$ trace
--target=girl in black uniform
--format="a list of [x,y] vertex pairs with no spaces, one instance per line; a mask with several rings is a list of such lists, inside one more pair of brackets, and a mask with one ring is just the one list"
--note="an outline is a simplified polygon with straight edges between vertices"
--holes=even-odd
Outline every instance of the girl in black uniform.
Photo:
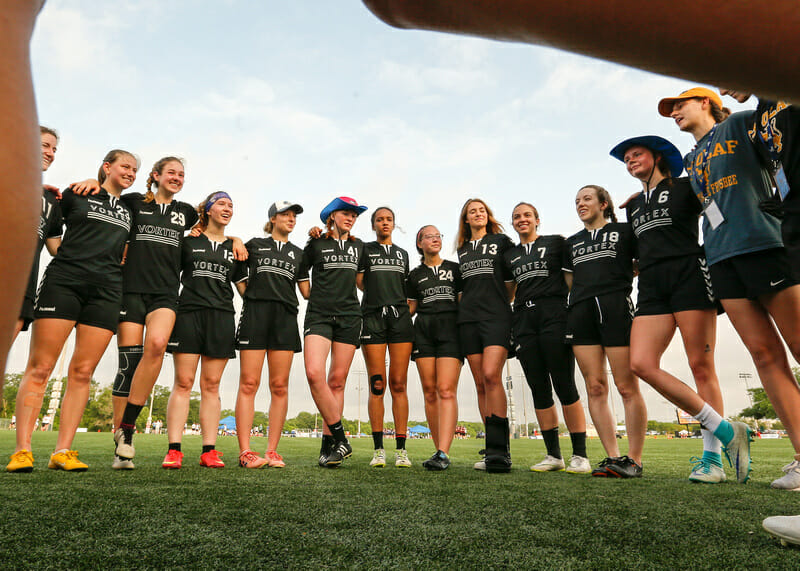
[[417,367],[425,399],[425,412],[436,451],[431,458],[423,462],[424,468],[435,471],[444,470],[450,466],[449,450],[454,436],[458,418],[457,386],[463,362],[458,339],[457,310],[457,296],[461,288],[461,277],[458,263],[441,259],[442,236],[434,225],[421,227],[416,236],[416,248],[422,257],[421,264],[410,272],[407,281],[407,296],[411,314],[416,314],[414,325],[414,345],[412,355]]
[[161,370],[164,355],[175,322],[180,279],[181,247],[185,232],[198,221],[197,211],[190,204],[173,199],[184,185],[184,165],[180,158],[163,157],[153,165],[146,184],[147,194],[127,193],[121,199],[132,212],[132,227],[123,268],[123,294],[118,335],[119,368],[112,387],[116,449],[112,467],[116,469],[132,469],[134,452],[132,442],[136,421],[154,386]]
[[[48,380],[64,344],[72,329],[76,328],[76,343],[68,371],[67,389],[61,407],[60,427],[55,451],[50,458],[49,468],[83,472],[89,467],[79,460],[77,451],[70,449],[89,396],[91,377],[111,338],[116,330],[122,292],[122,269],[120,264],[131,223],[131,212],[119,199],[122,192],[134,183],[139,161],[129,152],[114,149],[107,154],[98,174],[101,189],[98,194],[86,197],[77,195],[68,188],[63,194],[61,208],[67,228],[61,246],[45,272],[37,297],[29,360],[19,389],[16,412],[17,424],[17,452],[30,450],[30,433],[27,428],[33,428],[32,418],[38,417]],[[31,471],[34,457],[28,453],[30,464],[15,471]]]
[[[270,236],[263,238],[254,238],[245,243],[249,254],[247,263],[238,263],[236,267],[236,286],[244,300],[237,337],[237,345],[240,352],[240,378],[236,404],[237,436],[240,448],[239,465],[246,468],[284,467],[285,463],[277,450],[288,408],[288,382],[294,354],[302,350],[297,321],[298,303],[294,284],[308,290],[308,275],[301,270],[303,250],[288,241],[289,235],[295,227],[297,215],[303,212],[301,205],[286,201],[271,204],[268,211],[268,221],[263,230]],[[260,384],[265,357],[268,361],[270,398],[268,446],[264,459],[250,449],[250,438],[255,408],[255,397]]]
[[506,360],[510,344],[511,326],[511,310],[504,278],[503,254],[514,245],[483,200],[469,198],[460,212],[457,250],[462,278],[462,294],[459,305],[459,338],[462,352],[466,355],[476,386],[480,413],[486,424],[486,453],[484,461],[476,463],[475,468],[492,472],[509,472],[511,467],[506,396],[502,380],[502,368]]
[[[353,453],[347,440],[341,420],[344,403],[344,385],[355,351],[358,346],[361,327],[361,314],[356,289],[356,279],[363,255],[364,243],[350,234],[357,217],[367,209],[348,196],[333,199],[321,212],[320,217],[327,230],[321,237],[310,239],[304,250],[303,271],[310,275],[309,301],[304,324],[305,351],[304,358],[307,377],[312,396],[326,424],[324,429],[319,461],[320,466],[335,468]],[[329,353],[331,358],[330,370],[326,372],[326,363]]]
[[[593,472],[592,476],[640,477],[642,473],[641,459],[647,420],[645,402],[639,390],[638,381],[630,369],[629,341],[633,310],[629,296],[632,286],[635,245],[630,225],[616,222],[612,201],[607,191],[600,186],[588,185],[579,190],[576,199],[576,209],[585,229],[567,239],[563,269],[572,274],[566,276],[571,289],[568,298],[567,340],[571,345],[587,386],[589,411],[607,456]],[[615,384],[623,400],[629,446],[628,455],[620,457],[616,436],[616,423],[608,403],[608,382],[605,366],[606,357],[611,368]]]
[[203,231],[199,236],[185,237],[182,247],[182,287],[178,303],[177,317],[168,349],[173,355],[175,374],[174,386],[167,406],[167,428],[169,447],[162,466],[169,469],[181,468],[183,456],[181,445],[183,429],[188,416],[190,397],[198,366],[201,365],[200,378],[200,420],[203,446],[199,461],[202,467],[221,468],[225,466],[215,446],[220,416],[219,384],[228,360],[235,357],[235,330],[232,283],[232,271],[234,264],[233,241],[223,233],[233,214],[233,202],[227,192],[214,192],[198,206],[199,224]]
[[566,469],[559,443],[557,413],[553,398],[553,388],[560,401],[564,418],[571,437],[573,453],[566,471],[570,473],[589,473],[591,468],[586,451],[586,427],[584,411],[574,380],[574,358],[571,346],[566,344],[564,340],[567,315],[566,305],[568,289],[561,266],[565,250],[565,238],[557,235],[545,236],[538,235],[539,213],[530,203],[521,202],[512,211],[512,224],[520,237],[520,244],[506,251],[504,261],[508,273],[512,276],[511,291],[514,298],[513,327],[516,355],[522,366],[533,396],[535,412],[547,451],[545,458],[531,467],[532,472],[557,471]]
[[377,241],[366,243],[357,284],[364,293],[362,300],[363,323],[360,339],[370,384],[370,394],[368,407],[374,447],[374,452],[370,467],[385,467],[386,459],[383,443],[384,396],[386,385],[386,353],[388,347],[389,359],[388,383],[392,397],[392,409],[395,426],[396,448],[395,466],[400,467],[412,467],[405,448],[408,417],[407,375],[414,333],[405,293],[405,280],[409,271],[408,253],[392,243],[392,233],[395,227],[395,213],[388,207],[381,207],[373,211],[371,219],[373,229],[376,233]]
[[[687,178],[678,178],[683,170],[682,156],[674,145],[661,137],[645,136],[624,140],[609,153],[626,164],[628,172],[642,182],[643,190],[626,204],[627,216],[637,240],[639,277],[637,308],[631,331],[630,355],[633,372],[661,392],[662,379],[678,380],[659,366],[661,358],[678,327],[699,395],[719,413],[723,414],[723,402],[714,362],[714,351],[716,339],[716,306],[707,265],[702,248],[698,243],[699,226],[698,219],[702,210]],[[703,458],[692,458],[695,465],[689,479],[694,482],[717,483],[726,480],[721,457],[721,443],[711,432],[703,427]]]

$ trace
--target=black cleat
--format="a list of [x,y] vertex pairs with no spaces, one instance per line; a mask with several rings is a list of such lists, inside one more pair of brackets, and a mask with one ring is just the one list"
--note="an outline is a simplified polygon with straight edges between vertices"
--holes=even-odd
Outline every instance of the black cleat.
[[345,458],[349,458],[352,454],[352,446],[346,441],[342,441],[334,444],[334,446],[330,454],[328,455],[324,466],[330,468],[336,468],[340,466]]
[[448,456],[443,451],[439,450],[429,459],[423,462],[423,466],[430,471],[441,471],[445,470],[450,466],[451,462]]
[[616,462],[607,467],[608,477],[627,478],[637,478],[642,477],[642,466],[638,464],[633,460],[627,456],[623,456],[615,460]]
[[592,470],[591,475],[593,477],[608,477],[609,473],[608,471],[610,466],[615,465],[619,459],[615,457],[607,457],[601,461],[598,465],[598,467]]

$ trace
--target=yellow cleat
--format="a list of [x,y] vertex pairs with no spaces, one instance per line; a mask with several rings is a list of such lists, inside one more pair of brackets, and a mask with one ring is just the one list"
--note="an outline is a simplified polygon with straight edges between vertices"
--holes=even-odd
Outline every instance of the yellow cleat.
[[5,469],[9,472],[18,472],[23,473],[32,472],[34,459],[32,454],[29,450],[23,449],[10,456],[10,461]]
[[88,469],[88,465],[78,460],[78,452],[74,450],[64,450],[53,453],[50,459],[48,468],[53,469],[58,469],[68,471],[85,471]]

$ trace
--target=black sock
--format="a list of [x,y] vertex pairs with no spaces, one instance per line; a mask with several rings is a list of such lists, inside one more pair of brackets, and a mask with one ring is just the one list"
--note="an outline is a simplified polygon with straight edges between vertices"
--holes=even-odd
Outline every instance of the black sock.
[[181,451],[181,443],[179,442],[175,443],[169,443],[168,450],[172,450]]
[[121,422],[121,427],[126,429],[126,425],[134,427],[137,419],[144,405],[136,405],[129,402],[126,405]]
[[396,447],[398,450],[401,449],[405,449],[406,439],[406,435],[396,435]]
[[576,433],[570,433],[571,442],[572,442],[573,455],[584,457],[587,457],[586,448],[586,432],[578,432]]
[[342,442],[346,441],[346,439],[343,427],[341,420],[333,424],[328,426],[332,436],[335,442]]
[[383,431],[373,431],[372,434],[374,449],[383,449]]
[[323,434],[320,452],[321,455],[329,455],[332,450],[334,440],[332,436],[330,435]]
[[558,427],[541,431],[547,451],[547,454],[556,458],[561,458],[560,443],[559,445]]
[[202,448],[202,453],[204,454],[211,451],[215,449],[215,445],[211,444],[213,445],[203,445]]

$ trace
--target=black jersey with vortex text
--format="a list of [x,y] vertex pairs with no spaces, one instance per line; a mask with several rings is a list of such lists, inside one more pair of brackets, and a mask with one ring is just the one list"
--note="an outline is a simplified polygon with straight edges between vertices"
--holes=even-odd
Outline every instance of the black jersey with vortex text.
[[132,217],[130,211],[119,198],[112,196],[102,188],[97,195],[80,196],[68,189],[62,194],[61,209],[66,229],[60,248],[48,267],[47,271],[49,276],[55,276],[64,281],[83,283],[90,283],[103,286],[122,286],[122,273],[121,260],[130,229]]
[[505,282],[509,278],[502,260],[505,252],[513,246],[511,239],[504,234],[487,234],[481,239],[467,242],[458,249],[459,266],[462,278],[462,297],[459,306],[459,323],[484,321],[503,314],[511,314]]
[[448,260],[443,260],[438,266],[428,266],[423,263],[416,267],[409,273],[406,284],[406,295],[409,300],[415,300],[417,304],[416,313],[427,314],[454,312],[458,310],[457,295],[461,288],[461,275],[458,263]]
[[635,256],[635,243],[630,225],[626,223],[609,223],[601,228],[592,230],[585,229],[567,239],[564,253],[563,270],[573,272],[572,288],[567,301],[571,305],[586,299],[617,291],[630,292],[632,288],[633,270],[633,260]]
[[178,304],[178,313],[184,313],[204,309],[212,309],[234,313],[233,301],[232,272],[234,261],[231,238],[221,242],[210,240],[204,233],[196,237],[188,236],[183,240],[181,262],[182,266],[181,283],[182,287]]
[[303,265],[305,274],[310,275],[311,291],[307,311],[327,315],[361,315],[356,286],[356,277],[361,267],[364,248],[364,244],[360,239],[340,240],[332,238],[310,239],[304,250]]
[[187,203],[175,200],[167,204],[160,204],[153,201],[144,203],[144,195],[137,193],[127,193],[120,198],[132,211],[133,216],[125,265],[123,269],[123,288],[125,292],[140,293],[176,293],[180,284],[181,246],[185,231],[194,226],[198,219],[198,215],[195,209]]
[[404,289],[405,280],[409,272],[409,261],[408,254],[404,249],[392,244],[382,244],[374,241],[365,244],[361,270],[364,274],[364,293],[362,299],[362,308],[364,312],[386,306],[401,305],[406,305],[406,297]]
[[250,300],[276,301],[284,304],[296,314],[298,310],[298,301],[295,282],[307,280],[309,276],[302,266],[303,250],[291,243],[278,241],[271,237],[253,238],[245,244],[249,254],[248,260],[241,262],[237,262],[234,271],[234,282],[248,281],[243,298]]
[[527,302],[547,297],[562,297],[566,303],[568,289],[562,272],[562,263],[566,246],[565,237],[558,235],[539,236],[534,242],[517,245],[507,251],[504,256],[504,260],[507,270],[517,285],[514,304],[515,308],[522,306]]
[[697,200],[688,178],[664,179],[647,193],[642,192],[630,201],[626,208],[627,218],[636,236],[640,270],[661,260],[689,255],[702,256],[702,249],[699,245],[699,217],[702,211],[701,203]]
[[47,239],[61,236],[63,232],[63,219],[59,202],[54,193],[43,189],[39,222],[37,233],[37,245],[34,255],[34,259],[31,273],[25,295],[32,300],[36,294],[41,251]]

